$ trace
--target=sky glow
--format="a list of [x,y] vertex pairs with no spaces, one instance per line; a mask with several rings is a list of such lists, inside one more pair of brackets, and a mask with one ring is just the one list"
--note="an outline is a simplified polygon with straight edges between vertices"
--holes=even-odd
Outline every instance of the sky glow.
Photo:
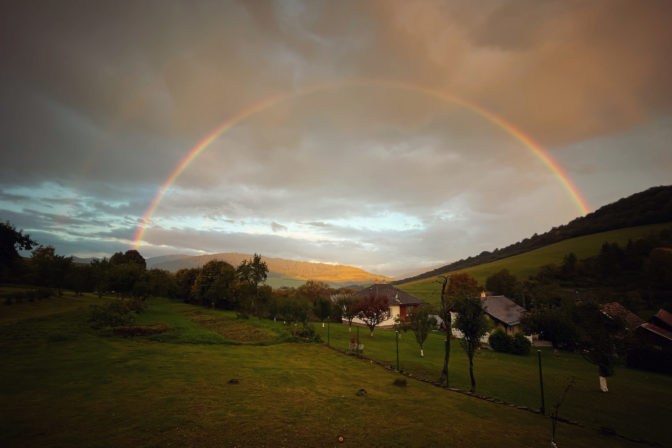
[[502,247],[566,222],[608,203],[656,185],[669,184],[672,167],[672,58],[671,3],[662,1],[556,2],[490,0],[482,2],[388,1],[179,2],[103,4],[16,2],[7,8],[7,25],[1,30],[0,107],[3,150],[0,154],[0,216],[63,255],[104,256],[136,245],[145,257],[178,253],[255,252],[274,257],[346,264],[392,276]]

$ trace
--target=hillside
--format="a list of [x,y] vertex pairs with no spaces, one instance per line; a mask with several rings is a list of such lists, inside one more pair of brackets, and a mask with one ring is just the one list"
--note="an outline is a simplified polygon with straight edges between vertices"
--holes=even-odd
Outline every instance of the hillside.
[[[575,254],[579,259],[597,255],[605,242],[616,243],[624,245],[631,239],[641,238],[671,226],[672,222],[642,226],[631,227],[588,235],[569,239],[521,254],[495,261],[452,271],[445,273],[460,272],[467,272],[478,280],[479,284],[484,284],[487,277],[503,269],[507,269],[520,280],[525,279],[537,272],[540,267],[548,264],[561,262],[564,256],[571,252]],[[407,281],[398,285],[399,288],[430,303],[437,304],[439,299],[440,285],[436,282],[438,273],[431,277],[412,281]]]
[[[268,282],[272,287],[289,286],[298,286],[307,280],[316,280],[339,286],[346,284],[367,283],[377,280],[389,280],[387,277],[370,273],[355,267],[343,265],[297,261],[278,258],[262,257],[263,261],[267,263],[269,270],[269,278]],[[148,268],[157,268],[174,272],[183,268],[194,268],[202,266],[208,262],[214,260],[225,261],[236,267],[244,260],[251,259],[253,255],[236,253],[220,253],[198,256],[180,256],[172,255],[147,259]]]
[[672,222],[672,186],[654,187],[607,205],[583,217],[576,218],[568,224],[553,228],[544,234],[532,236],[502,249],[496,249],[491,252],[485,251],[478,255],[464,259],[418,275],[393,282],[395,284],[405,284],[412,281],[434,278],[438,275],[461,270],[493,262],[535,250],[556,243],[573,238],[619,229],[652,224]]

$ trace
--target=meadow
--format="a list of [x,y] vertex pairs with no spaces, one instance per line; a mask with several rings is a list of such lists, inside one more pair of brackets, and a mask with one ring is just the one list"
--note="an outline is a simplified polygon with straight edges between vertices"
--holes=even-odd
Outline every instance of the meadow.
[[[629,240],[636,240],[658,232],[669,227],[670,223],[631,227],[569,239],[518,255],[449,273],[466,272],[476,279],[481,285],[485,285],[487,278],[503,269],[507,269],[521,281],[536,273],[540,267],[550,264],[559,264],[567,254],[574,253],[578,259],[582,259],[597,255],[605,242],[616,243],[624,247]],[[435,305],[439,305],[440,286],[437,282],[438,276],[404,283],[396,286],[408,293]]]
[[[409,379],[406,387],[393,386],[394,379],[403,377],[366,360],[344,355],[326,346],[327,328],[314,324],[325,340],[321,343],[292,342],[291,328],[279,322],[236,319],[235,313],[206,309],[164,299],[153,299],[135,324],[167,323],[170,331],[147,337],[122,338],[107,330],[93,330],[88,323],[88,305],[101,302],[96,296],[66,293],[65,297],[1,307],[0,315],[0,349],[4,357],[0,374],[0,398],[3,404],[0,422],[1,446],[352,446],[447,446],[488,447],[505,441],[512,446],[550,446],[551,422],[548,417],[463,395]],[[671,416],[672,378],[619,368],[610,380],[610,394],[599,394],[595,369],[577,356],[543,352],[547,408],[570,376],[577,379],[559,413],[566,418],[583,420],[584,427],[560,423],[557,435],[558,446],[586,447],[643,446],[609,433],[614,431],[632,438],[642,438],[663,446],[672,444],[664,426]],[[538,408],[538,381],[535,356],[517,357],[482,350],[476,357],[477,392],[520,404]],[[431,335],[422,360],[410,332],[400,340],[401,368],[434,378],[438,375],[441,335]],[[377,330],[373,338],[360,331],[365,355],[391,364],[394,359],[394,332]],[[451,386],[465,388],[467,383],[465,357],[455,345],[451,362]],[[345,350],[350,336],[345,325],[333,324],[328,326],[330,344]]]

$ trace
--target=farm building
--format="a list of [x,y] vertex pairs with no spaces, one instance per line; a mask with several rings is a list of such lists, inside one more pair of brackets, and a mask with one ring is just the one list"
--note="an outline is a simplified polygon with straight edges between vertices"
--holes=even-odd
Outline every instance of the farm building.
[[[375,327],[385,329],[393,327],[398,316],[402,319],[406,319],[411,310],[426,303],[422,300],[394,287],[386,283],[379,284],[377,283],[357,293],[360,298],[365,298],[372,294],[378,296],[384,296],[388,298],[389,304],[389,314],[387,319]],[[363,321],[355,317],[352,322],[356,325],[364,325]]]
[[638,327],[636,333],[639,338],[647,343],[651,344],[656,349],[668,353],[672,353],[672,314],[662,309],[660,309],[648,322],[644,323]]
[[622,321],[627,331],[634,332],[639,326],[645,322],[645,321],[619,303],[617,302],[610,302],[600,306],[601,312],[613,319],[617,319]]

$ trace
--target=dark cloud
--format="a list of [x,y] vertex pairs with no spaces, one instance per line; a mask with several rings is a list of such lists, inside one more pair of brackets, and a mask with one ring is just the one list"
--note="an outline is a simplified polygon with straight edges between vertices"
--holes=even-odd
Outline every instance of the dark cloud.
[[[4,138],[0,161],[0,212],[18,226],[28,228],[78,254],[123,249],[163,184],[188,153],[222,122],[246,115],[194,159],[166,192],[147,229],[145,250],[156,253],[234,250],[295,258],[345,262],[389,272],[447,261],[504,245],[574,218],[578,209],[555,175],[527,148],[477,109],[409,87],[413,85],[438,90],[497,114],[550,149],[594,207],[669,179],[669,117],[672,112],[671,2],[653,0],[645,2],[623,0],[586,2],[489,0],[481,2],[397,1],[259,1],[247,2],[12,2],[0,19],[0,133]],[[278,93],[299,92],[308,85],[331,86],[282,101],[248,116],[243,112]],[[355,79],[392,80],[407,84],[402,88],[374,82],[357,86],[342,82]]]

